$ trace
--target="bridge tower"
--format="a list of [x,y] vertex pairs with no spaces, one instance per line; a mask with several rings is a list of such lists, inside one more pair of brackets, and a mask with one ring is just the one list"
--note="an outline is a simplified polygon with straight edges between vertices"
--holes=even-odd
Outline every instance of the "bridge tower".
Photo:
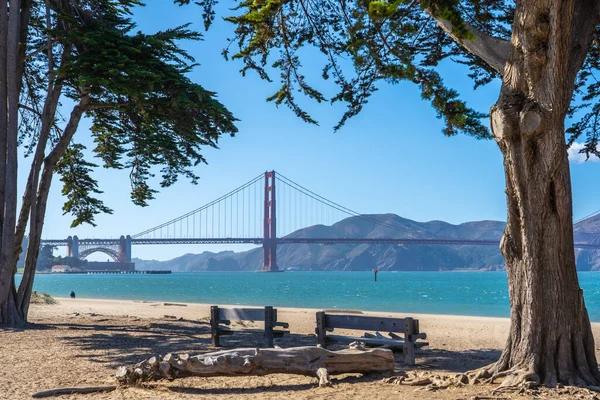
[[126,262],[130,263],[131,262],[132,254],[131,250],[132,240],[130,235],[125,236],[121,235],[119,239],[118,250],[119,248],[119,258],[122,262]]
[[67,255],[68,257],[79,258],[79,243],[78,238],[75,234],[75,236],[69,236],[67,239]]
[[276,272],[279,271],[276,260],[277,245],[276,224],[276,209],[275,170],[269,172],[265,172],[264,203],[264,219],[263,264],[262,271]]

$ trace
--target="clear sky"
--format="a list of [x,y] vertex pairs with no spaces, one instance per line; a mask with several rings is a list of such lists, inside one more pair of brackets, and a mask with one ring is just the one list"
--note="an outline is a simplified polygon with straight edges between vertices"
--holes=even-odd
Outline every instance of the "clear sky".
[[[494,141],[480,141],[464,136],[448,138],[441,134],[442,124],[426,101],[422,101],[415,86],[409,83],[390,85],[383,82],[361,114],[350,120],[341,131],[334,133],[332,129],[343,113],[343,106],[305,102],[306,106],[320,122],[319,126],[308,125],[296,117],[289,109],[265,102],[265,98],[277,90],[277,83],[269,84],[251,72],[244,78],[239,72],[241,62],[225,61],[220,53],[227,44],[226,38],[232,36],[233,26],[218,18],[203,41],[184,45],[200,64],[190,75],[194,81],[217,93],[219,99],[240,119],[236,138],[222,138],[219,149],[205,149],[209,165],[198,166],[199,184],[194,186],[184,179],[171,188],[162,190],[147,208],[136,207],[129,200],[128,171],[96,170],[96,176],[104,193],[102,197],[115,213],[97,217],[97,227],[86,226],[70,229],[71,216],[62,216],[61,183],[55,178],[48,205],[43,238],[65,238],[70,235],[85,237],[111,237],[137,233],[203,205],[267,170],[275,169],[308,188],[351,209],[364,213],[393,213],[418,221],[443,220],[452,223],[487,219],[504,220],[506,213],[502,157]],[[594,183],[600,175],[600,163],[593,161],[582,163],[582,158],[574,153],[571,164],[575,220],[600,209],[600,187]],[[178,8],[169,1],[149,1],[148,7],[136,9],[135,18],[141,30],[151,32],[191,22],[202,31],[200,9],[193,6]],[[475,92],[464,68],[446,63],[442,69],[445,81],[460,92],[471,106],[485,112],[496,101],[499,85],[497,81]],[[227,249],[219,246],[165,246],[152,248],[144,246],[133,248],[133,257],[163,260],[185,254]],[[304,61],[306,76],[318,81],[322,60],[308,51]],[[84,121],[77,134],[77,141],[92,147],[88,122]],[[316,85],[332,95],[334,87],[317,81]],[[29,166],[21,163],[20,174],[24,182]],[[221,16],[232,12],[221,5],[217,8]],[[230,250],[244,250],[242,246],[232,246]],[[91,258],[103,260],[107,256],[101,255]]]

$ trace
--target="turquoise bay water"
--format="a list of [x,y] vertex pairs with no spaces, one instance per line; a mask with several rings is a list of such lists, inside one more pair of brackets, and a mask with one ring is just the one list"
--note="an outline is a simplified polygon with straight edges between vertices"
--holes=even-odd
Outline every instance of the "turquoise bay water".
[[[378,281],[374,282],[372,272],[295,272],[273,273],[239,272],[200,272],[196,273],[174,273],[170,275],[100,275],[58,274],[36,275],[34,290],[45,292],[56,297],[67,297],[72,289],[81,298],[170,301],[240,305],[318,308],[327,309],[354,309],[378,311],[505,317],[509,315],[507,280],[505,272],[379,272]],[[579,275],[591,321],[600,322],[600,272],[586,272]]]

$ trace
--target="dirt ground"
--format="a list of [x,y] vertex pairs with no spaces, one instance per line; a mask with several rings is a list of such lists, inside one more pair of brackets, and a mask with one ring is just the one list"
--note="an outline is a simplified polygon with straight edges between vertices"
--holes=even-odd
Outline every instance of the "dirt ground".
[[[169,306],[162,303],[147,303],[61,299],[59,305],[34,305],[31,311],[32,326],[25,330],[0,330],[0,352],[4,360],[3,372],[0,376],[0,399],[30,399],[33,392],[58,387],[112,385],[117,366],[134,364],[155,354],[178,353],[197,354],[216,350],[211,347],[207,307],[200,305]],[[141,387],[124,387],[112,392],[83,395],[64,395],[59,399],[236,399],[240,397],[256,399],[443,399],[471,399],[596,398],[591,392],[564,389],[518,394],[492,395],[493,386],[478,385],[427,392],[421,388],[385,383],[384,379],[390,375],[343,375],[334,377],[332,387],[318,388],[316,378],[279,374],[266,376],[191,378],[147,384]],[[420,316],[421,330],[428,333],[431,345],[419,351],[416,367],[409,367],[402,362],[402,355],[397,356],[396,372],[417,370],[433,374],[457,374],[491,363],[499,356],[509,323],[503,319],[464,317]],[[290,323],[291,334],[275,342],[282,348],[315,344],[313,310],[281,309],[279,319]],[[235,335],[222,338],[223,348],[254,347],[261,343],[261,335]],[[599,336],[599,327],[594,324],[595,334]]]

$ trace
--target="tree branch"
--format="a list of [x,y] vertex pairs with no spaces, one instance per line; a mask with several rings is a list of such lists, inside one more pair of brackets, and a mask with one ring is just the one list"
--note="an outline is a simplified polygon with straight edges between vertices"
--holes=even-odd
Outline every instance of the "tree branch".
[[510,46],[510,42],[506,40],[490,36],[479,30],[465,21],[463,23],[466,28],[475,38],[475,40],[466,39],[462,39],[453,33],[453,26],[450,21],[434,14],[430,9],[425,10],[437,23],[456,43],[460,44],[463,48],[481,59],[502,76],[504,72],[504,68],[509,56]]
[[42,112],[38,111],[31,107],[21,103],[18,106],[23,109],[28,111],[38,116],[39,117],[43,117]]
[[134,104],[133,102],[115,103],[92,103],[92,102],[87,105],[86,110],[102,109],[109,108],[116,108],[125,107]]
[[600,22],[600,4],[593,0],[585,0],[576,3],[573,19],[573,28],[570,46],[571,54],[569,68],[569,79],[572,83],[569,90],[573,91],[575,85],[574,81],[582,66],[588,53],[589,47],[594,31]]
[[82,116],[87,109],[89,101],[87,91],[86,89],[83,93],[79,103],[74,107],[71,113],[70,118],[65,128],[62,136],[54,148],[44,160],[44,164],[51,165],[53,169],[64,153],[77,129]]

